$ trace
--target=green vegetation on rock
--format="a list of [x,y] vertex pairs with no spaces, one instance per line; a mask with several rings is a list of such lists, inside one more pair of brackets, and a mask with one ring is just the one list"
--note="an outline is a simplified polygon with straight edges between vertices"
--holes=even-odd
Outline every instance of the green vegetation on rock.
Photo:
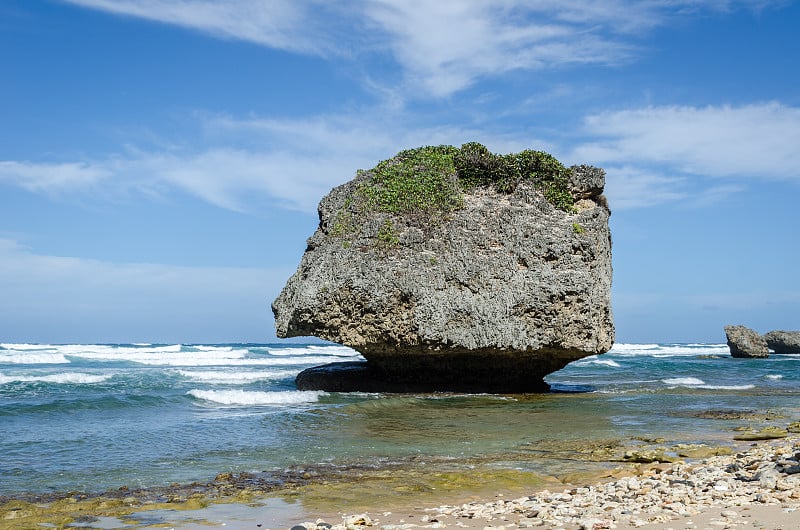
[[772,439],[786,438],[789,433],[784,429],[773,426],[768,426],[756,431],[746,431],[733,437],[734,440],[745,441],[771,440]]
[[391,213],[403,213],[434,210],[449,211],[463,207],[463,197],[458,186],[453,157],[459,150],[451,146],[428,146],[404,151],[392,158],[381,162],[369,172],[369,179],[357,190],[364,199],[369,210]]
[[501,193],[511,193],[523,182],[532,182],[555,207],[567,212],[573,212],[574,200],[569,188],[568,170],[553,156],[541,151],[527,150],[506,155],[493,154],[479,142],[469,142],[458,148],[446,145],[436,146],[427,146],[400,152],[393,158],[382,161],[374,168],[366,172],[367,178],[360,186],[357,193],[363,200],[368,210],[397,214],[434,211],[447,212],[462,208],[464,204],[464,192],[480,187],[492,188]]
[[400,243],[397,231],[391,219],[386,219],[383,223],[378,231],[377,235],[380,246],[387,249],[395,246]]
[[[388,214],[379,226],[378,231],[370,234],[377,248],[387,251],[399,245],[401,232],[408,222],[423,228],[445,217],[451,212],[465,207],[465,194],[484,188],[504,194],[511,194],[524,182],[538,191],[556,208],[569,213],[576,212],[569,182],[570,171],[552,156],[542,151],[526,150],[519,153],[500,155],[492,153],[480,143],[473,142],[457,147],[448,145],[426,146],[402,151],[390,159],[381,161],[372,169],[358,171],[356,188],[332,218],[328,234],[342,240],[343,249],[351,248],[364,226],[363,219],[375,213]],[[576,222],[572,229],[578,234],[584,231]]]

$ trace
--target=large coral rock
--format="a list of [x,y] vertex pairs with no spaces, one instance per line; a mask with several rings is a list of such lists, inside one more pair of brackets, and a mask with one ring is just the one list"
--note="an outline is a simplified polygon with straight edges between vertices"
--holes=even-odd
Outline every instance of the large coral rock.
[[332,190],[319,204],[320,226],[310,239],[298,269],[273,304],[278,337],[313,336],[353,347],[368,360],[364,365],[328,366],[299,375],[298,387],[328,390],[410,391],[435,390],[518,392],[547,390],[543,377],[582,357],[607,352],[614,342],[614,329],[610,306],[612,268],[609,210],[602,194],[605,173],[596,168],[577,166],[569,169],[569,186],[577,203],[566,211],[555,207],[533,182],[519,182],[510,194],[484,187],[465,190],[462,204],[445,212],[366,213],[354,206],[370,172],[360,172],[354,180]]
[[744,326],[738,325],[729,325],[724,327],[729,348],[732,357],[741,358],[766,358],[769,354],[768,346],[764,339],[760,334],[753,330]]
[[800,331],[789,331],[775,330],[765,334],[764,338],[769,348],[773,350],[775,354],[800,354]]

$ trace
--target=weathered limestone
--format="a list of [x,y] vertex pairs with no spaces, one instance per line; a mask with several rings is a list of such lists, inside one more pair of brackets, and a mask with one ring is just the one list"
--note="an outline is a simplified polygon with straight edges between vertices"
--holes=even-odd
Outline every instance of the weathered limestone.
[[789,331],[775,330],[765,334],[764,338],[769,348],[773,350],[775,354],[800,354],[800,331]]
[[482,186],[464,190],[462,206],[443,212],[367,212],[354,206],[371,178],[370,172],[360,172],[355,179],[332,190],[319,204],[320,221],[297,270],[273,304],[279,337],[314,336],[353,347],[367,359],[366,365],[329,366],[299,375],[298,386],[303,389],[412,391],[439,390],[517,392],[547,390],[543,377],[582,357],[606,352],[613,345],[614,329],[610,308],[611,244],[608,222],[610,213],[602,193],[605,174],[598,168],[577,165],[569,170],[569,191],[579,200],[567,211],[555,207],[533,182],[521,181],[509,194]]
[[732,357],[743,358],[766,358],[769,354],[769,350],[766,342],[760,334],[753,330],[741,325],[730,325],[724,327],[730,352]]

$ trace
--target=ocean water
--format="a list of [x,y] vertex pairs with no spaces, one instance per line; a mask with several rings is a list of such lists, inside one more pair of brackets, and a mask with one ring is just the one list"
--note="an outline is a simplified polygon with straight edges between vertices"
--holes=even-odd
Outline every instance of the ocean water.
[[488,462],[495,467],[550,472],[555,464],[563,471],[567,458],[554,459],[554,447],[568,447],[571,441],[661,437],[671,442],[730,441],[734,427],[748,425],[748,418],[730,420],[731,410],[762,415],[782,425],[800,419],[800,355],[783,355],[751,360],[731,358],[724,344],[617,344],[608,354],[583,359],[546,378],[555,392],[540,395],[390,394],[339,394],[296,390],[293,377],[304,368],[324,363],[360,359],[354,350],[334,345],[238,344],[200,345],[117,344],[113,345],[49,345],[1,344],[0,349],[0,496],[77,491],[97,493],[126,486],[130,489],[209,481],[222,472],[267,472],[279,477],[288,468],[384,466],[431,462],[465,463]]

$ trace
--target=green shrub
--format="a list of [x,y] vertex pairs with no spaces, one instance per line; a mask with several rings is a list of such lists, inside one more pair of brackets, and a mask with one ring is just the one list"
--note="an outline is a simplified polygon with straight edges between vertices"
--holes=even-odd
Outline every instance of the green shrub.
[[464,203],[463,192],[480,187],[491,187],[502,193],[512,193],[522,181],[532,182],[555,207],[568,212],[574,212],[574,200],[569,189],[568,170],[553,156],[542,151],[526,150],[516,154],[500,155],[492,153],[482,144],[470,141],[459,148],[447,145],[428,146],[402,151],[392,158],[381,162],[365,174],[369,175],[356,192],[368,210],[397,214],[403,213],[441,211],[446,212],[462,208]]
[[496,180],[502,177],[501,163],[497,156],[493,154],[482,144],[476,142],[464,143],[454,156],[454,163],[458,176],[459,180],[464,187],[469,188],[492,185]]
[[379,245],[385,249],[388,249],[397,246],[399,243],[399,238],[394,224],[391,219],[386,219],[378,230],[377,237]]
[[421,148],[403,151],[391,159],[380,162],[371,172],[371,178],[359,190],[369,209],[391,213],[402,213],[419,211],[438,210],[450,211],[462,207],[463,198],[458,187],[453,158],[458,149],[451,146],[427,146]]

